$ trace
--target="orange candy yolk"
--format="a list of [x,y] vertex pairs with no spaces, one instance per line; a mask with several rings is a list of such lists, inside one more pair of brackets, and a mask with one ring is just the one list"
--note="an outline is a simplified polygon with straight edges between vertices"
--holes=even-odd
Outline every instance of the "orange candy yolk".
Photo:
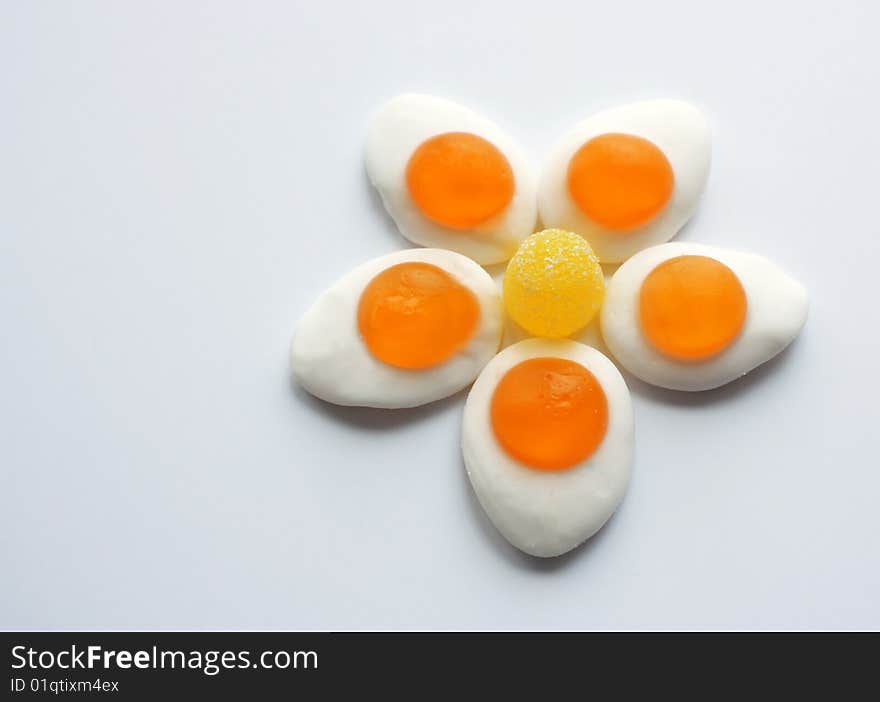
[[648,222],[664,208],[671,196],[674,184],[672,167],[663,152],[652,142],[637,136],[618,133],[606,133],[591,139],[578,150],[569,162],[567,182],[570,195],[583,213],[596,222],[612,230],[632,229]]
[[698,361],[711,357],[728,347],[740,333],[746,317],[747,299],[742,284],[730,268],[713,258],[695,255],[686,255],[664,261],[651,271],[642,283],[639,299],[639,313],[642,330],[650,343],[659,351],[674,358],[686,361]]
[[406,369],[422,369],[438,364],[448,359],[467,343],[477,326],[480,316],[480,306],[474,294],[445,271],[434,265],[418,262],[407,262],[390,267],[373,278],[363,291],[358,305],[357,320],[360,333],[370,352],[378,359],[390,365]]
[[503,211],[513,198],[515,185],[512,170],[506,158],[492,143],[477,135],[461,132],[451,132],[432,137],[421,144],[411,156],[406,169],[406,182],[409,193],[416,205],[427,218],[450,229],[465,229],[475,227]]
[[490,412],[494,434],[505,451],[515,459],[534,469],[552,471],[570,468],[591,456],[601,443],[607,430],[608,418],[607,399],[601,386],[593,374],[580,364],[562,358],[534,358],[523,362],[510,369],[500,380],[493,395]]

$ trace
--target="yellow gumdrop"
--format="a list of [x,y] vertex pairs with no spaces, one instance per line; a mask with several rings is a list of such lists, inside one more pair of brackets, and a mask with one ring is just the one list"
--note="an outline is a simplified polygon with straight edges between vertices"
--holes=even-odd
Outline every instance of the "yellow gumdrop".
[[579,235],[561,229],[549,229],[531,235],[521,245],[508,264],[503,284],[504,300],[508,313],[515,322],[532,335],[547,337],[562,337],[570,335],[585,327],[600,308],[605,294],[604,277],[598,259],[587,242]]

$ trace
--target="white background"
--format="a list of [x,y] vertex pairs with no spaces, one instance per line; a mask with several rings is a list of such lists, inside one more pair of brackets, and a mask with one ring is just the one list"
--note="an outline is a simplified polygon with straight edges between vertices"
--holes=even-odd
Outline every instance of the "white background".
[[[880,52],[878,3],[789,2],[391,2],[6,3],[0,11],[0,520],[2,544],[0,626],[7,628],[798,628],[880,628],[880,474],[877,460],[880,243]],[[740,382],[699,396],[660,391],[629,378],[637,414],[636,461],[631,489],[616,517],[587,546],[564,558],[541,562],[519,554],[494,532],[471,494],[457,448],[463,395],[411,412],[334,409],[290,387],[286,352],[294,323],[318,293],[358,262],[405,245],[368,185],[361,157],[370,112],[399,91],[414,89],[456,99],[496,120],[521,140],[536,163],[564,129],[597,109],[644,97],[681,97],[706,108],[715,134],[712,175],[700,209],[680,238],[764,253],[808,286],[813,304],[804,333],[785,354]]]

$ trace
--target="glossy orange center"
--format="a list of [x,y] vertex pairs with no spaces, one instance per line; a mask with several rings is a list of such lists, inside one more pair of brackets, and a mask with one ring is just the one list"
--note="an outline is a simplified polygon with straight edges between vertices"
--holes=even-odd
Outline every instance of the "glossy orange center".
[[514,366],[499,381],[491,401],[491,421],[495,437],[509,455],[531,468],[552,471],[570,468],[591,456],[604,439],[608,423],[608,409],[606,395],[594,375],[583,366],[570,360],[558,358],[533,358]]
[[447,360],[469,341],[480,319],[480,306],[473,292],[437,266],[420,262],[407,262],[390,267],[373,278],[363,291],[359,302],[357,318],[360,333],[370,352],[378,359],[390,365],[407,369],[427,368]]
[[716,259],[697,255],[686,255],[664,261],[651,271],[642,284],[639,297],[639,313],[642,330],[649,341],[656,349],[674,358],[689,361],[698,361],[711,357],[728,347],[739,335],[746,318],[747,298],[741,282],[731,269]]
[[478,225],[502,212],[513,198],[515,185],[513,173],[507,159],[492,143],[477,135],[463,132],[452,132],[438,135],[423,142],[411,156],[406,169],[406,181],[409,194],[422,213],[430,220],[452,229],[467,229]]
[[663,152],[654,144],[646,139],[629,134],[607,133],[596,137],[584,144],[570,160],[567,176],[569,193],[581,211],[596,222],[612,230],[625,230],[637,227],[651,220],[665,207],[673,192],[674,178],[672,167]]

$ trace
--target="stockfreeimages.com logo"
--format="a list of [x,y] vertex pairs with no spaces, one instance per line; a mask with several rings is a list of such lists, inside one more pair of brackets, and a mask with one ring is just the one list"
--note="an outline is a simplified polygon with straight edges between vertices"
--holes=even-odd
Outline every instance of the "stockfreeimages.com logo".
[[247,650],[227,651],[187,651],[159,649],[155,646],[148,650],[108,650],[96,645],[81,647],[75,645],[59,651],[37,650],[22,645],[12,646],[13,669],[48,670],[91,670],[100,669],[105,671],[138,669],[149,670],[178,669],[200,670],[206,675],[213,676],[224,670],[247,669],[318,669],[318,657],[315,651],[264,651],[254,656]]

